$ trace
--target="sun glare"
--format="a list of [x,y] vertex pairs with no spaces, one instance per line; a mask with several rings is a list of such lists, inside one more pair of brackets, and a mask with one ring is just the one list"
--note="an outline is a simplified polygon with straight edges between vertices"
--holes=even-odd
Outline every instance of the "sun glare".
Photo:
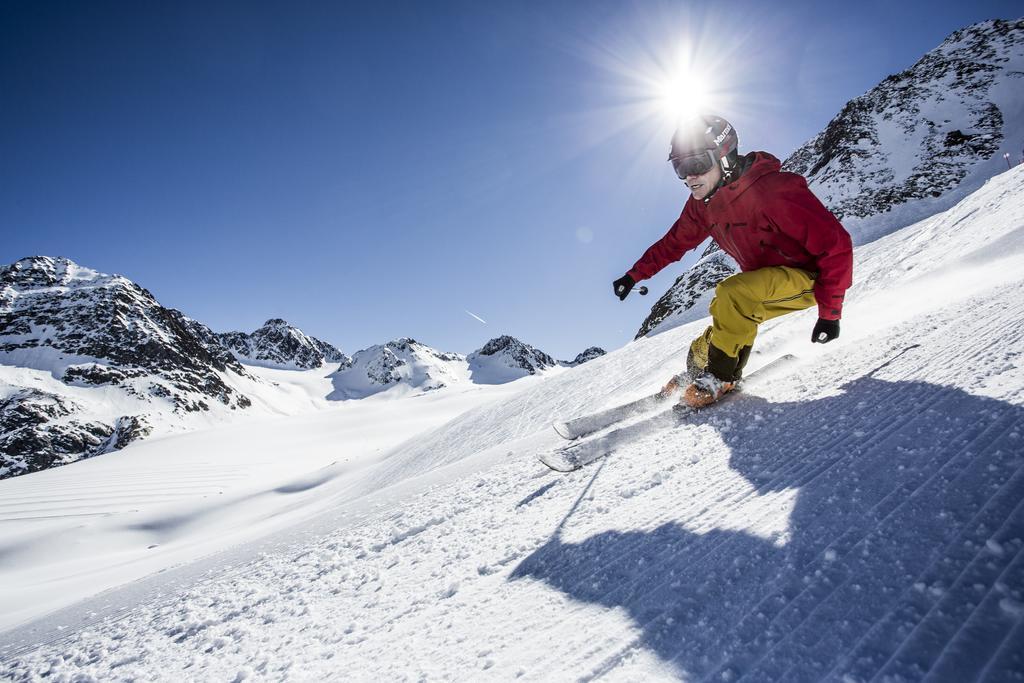
[[[596,77],[586,90],[601,104],[581,113],[573,128],[580,132],[581,147],[599,147],[624,132],[645,147],[630,154],[634,162],[623,164],[623,173],[647,174],[653,168],[645,160],[662,156],[675,130],[686,120],[697,114],[715,114],[733,120],[741,103],[747,103],[760,85],[754,78],[764,66],[749,48],[751,27],[731,25],[719,5],[676,3],[671,5],[647,3],[640,12],[631,4],[625,29],[620,21],[608,23],[606,30],[590,31],[566,47],[594,66]],[[730,26],[727,37],[723,33],[722,26]]]
[[662,115],[674,124],[697,115],[708,107],[708,94],[707,87],[703,80],[693,73],[681,70],[680,72],[659,83],[656,87],[656,93],[655,97]]
[[675,46],[673,58],[661,61],[649,78],[653,91],[651,95],[660,116],[674,126],[707,110],[712,106],[710,89],[702,75],[707,67],[694,57],[696,50],[685,40]]

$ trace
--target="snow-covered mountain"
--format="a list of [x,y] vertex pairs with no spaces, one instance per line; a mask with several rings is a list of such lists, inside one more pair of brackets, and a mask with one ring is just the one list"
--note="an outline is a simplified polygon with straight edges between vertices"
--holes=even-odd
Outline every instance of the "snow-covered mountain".
[[[889,76],[868,92],[849,101],[822,131],[790,155],[782,168],[805,176],[816,195],[839,217],[859,245],[946,209],[981,186],[987,178],[1008,168],[1003,153],[1009,153],[1013,163],[1020,163],[1024,141],[1024,20],[989,20],[958,30],[905,71]],[[708,299],[717,282],[738,270],[735,262],[712,242],[701,260],[679,278],[653,306],[636,335],[644,336],[671,318],[673,326],[706,314],[706,305],[687,315],[689,308]]]
[[545,370],[558,366],[558,362],[547,354],[511,336],[503,335],[487,342],[484,346],[467,357],[474,382],[486,384],[494,384],[507,382],[529,375],[534,375]]
[[[120,448],[152,431],[151,417],[156,413],[186,414],[209,411],[214,405],[229,411],[249,407],[250,399],[232,387],[229,375],[249,379],[249,375],[206,326],[158,303],[150,292],[124,277],[103,274],[63,258],[30,257],[0,268],[0,364],[24,371],[0,377],[0,477],[33,471]],[[54,386],[41,387],[42,378],[21,376],[32,370],[47,373]]]
[[599,347],[589,347],[575,357],[573,361],[560,361],[560,364],[570,367],[575,367],[600,357],[606,355],[606,351]]
[[333,345],[306,334],[301,330],[288,324],[284,319],[275,318],[267,321],[264,325],[250,334],[242,332],[233,332],[221,333],[217,335],[221,343],[231,351],[242,363],[264,365],[270,367],[305,369],[316,369],[328,363],[339,363],[346,367],[352,360]]
[[[800,357],[783,373],[701,413],[678,419],[671,412],[629,422],[610,437],[615,452],[581,471],[556,476],[537,462],[538,454],[562,444],[550,421],[594,412],[649,393],[663,384],[706,319],[628,344],[571,372],[563,372],[481,405],[475,392],[460,394],[472,408],[395,439],[403,413],[443,403],[441,391],[411,401],[346,402],[329,412],[188,434],[131,446],[132,457],[99,458],[0,483],[5,534],[0,535],[0,605],[0,670],[0,680],[432,679],[674,681],[1019,681],[1024,666],[1024,333],[1017,316],[1024,297],[1024,166],[994,177],[957,206],[855,250],[859,278],[847,296],[843,337],[825,346],[808,343],[814,311],[795,313],[763,324],[750,364],[753,371],[786,352]],[[254,465],[277,461],[292,475],[250,483]],[[180,498],[154,500],[153,492],[174,490]],[[367,423],[377,440],[366,448]]]
[[990,20],[958,30],[906,71],[890,76],[868,92],[848,102],[824,130],[793,153],[784,163],[785,169],[804,175],[815,193],[845,225],[859,244],[944,210],[981,186],[989,177],[1008,168],[1002,153],[1010,153],[1013,164],[1020,162],[1024,140],[1024,18],[1012,21]]
[[356,352],[349,363],[332,375],[334,391],[329,398],[336,400],[360,399],[399,386],[406,390],[431,391],[465,380],[465,357],[459,354],[442,352],[420,343],[410,338],[402,338]]

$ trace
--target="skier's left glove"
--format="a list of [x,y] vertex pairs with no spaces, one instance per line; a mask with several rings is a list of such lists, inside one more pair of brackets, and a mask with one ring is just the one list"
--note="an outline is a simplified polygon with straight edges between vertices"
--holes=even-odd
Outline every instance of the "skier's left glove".
[[831,320],[819,318],[812,332],[812,343],[827,343],[839,337],[840,329],[839,320]]

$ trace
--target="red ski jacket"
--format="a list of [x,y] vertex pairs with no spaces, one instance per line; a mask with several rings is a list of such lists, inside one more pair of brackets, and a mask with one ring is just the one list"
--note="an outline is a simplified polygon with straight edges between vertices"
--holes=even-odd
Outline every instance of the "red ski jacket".
[[815,274],[814,292],[821,319],[840,319],[845,292],[852,282],[852,242],[848,232],[809,189],[805,179],[796,173],[782,172],[779,160],[766,152],[754,152],[747,156],[751,166],[736,180],[718,189],[707,202],[689,197],[680,216],[665,235],[648,249],[627,273],[636,281],[649,278],[711,236],[723,250],[735,259],[743,272],[773,266],[788,266],[807,270]]

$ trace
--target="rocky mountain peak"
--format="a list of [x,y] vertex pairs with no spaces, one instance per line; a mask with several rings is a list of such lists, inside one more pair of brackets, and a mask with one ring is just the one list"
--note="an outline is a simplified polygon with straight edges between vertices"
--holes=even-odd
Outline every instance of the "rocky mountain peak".
[[593,360],[606,354],[605,350],[595,346],[596,347],[589,347],[577,355],[573,361],[566,364],[573,367],[574,367]]
[[416,346],[420,346],[420,344],[414,339],[406,337],[407,338],[399,338],[385,343],[384,346],[390,349],[401,351],[406,351]]
[[[44,257],[31,257],[0,268],[0,307],[0,352],[14,354],[23,349],[47,348],[68,356],[77,356],[153,372],[189,370],[201,373],[205,365],[220,371],[232,370],[244,375],[244,370],[212,340],[209,329],[176,311],[162,307],[151,293],[124,277],[107,275],[81,266],[67,259]],[[183,376],[178,378],[191,390],[196,384]]]
[[329,398],[343,400],[363,398],[399,386],[421,392],[437,390],[457,381],[465,374],[465,358],[459,354],[442,352],[425,345],[411,338],[400,338],[356,352],[348,365],[343,367],[331,377],[335,390]]
[[[893,228],[902,227],[952,205],[1006,165],[996,154],[1007,136],[1015,137],[1024,132],[1024,114],[1015,94],[1024,88],[1024,21],[991,20],[960,29],[904,71],[887,77],[866,93],[849,101],[819,134],[797,149],[784,163],[784,168],[805,176],[813,190],[861,243]],[[874,217],[897,210],[894,220],[879,220]],[[930,201],[945,196],[945,202]]]
[[82,266],[64,257],[33,256],[21,259],[7,266],[0,266],[0,305],[13,305],[14,297],[32,292],[36,293],[54,288],[67,288],[84,289],[96,287],[121,287],[136,292],[142,296],[152,299],[151,294],[122,276],[104,274]]
[[471,361],[483,357],[499,358],[507,367],[524,371],[529,374],[534,374],[540,371],[557,365],[556,361],[549,355],[509,335],[503,335],[486,342],[484,346],[469,357]]
[[218,335],[219,342],[230,349],[239,360],[253,364],[296,369],[315,369],[327,363],[341,362],[346,367],[352,360],[331,344],[306,334],[283,319],[273,318],[266,321],[264,325],[250,334],[239,332],[222,333]]
[[462,355],[455,353],[443,352],[423,344],[411,338],[400,338],[386,343],[385,346],[395,352],[416,353],[432,357],[444,362],[450,362],[464,360]]
[[65,258],[57,258],[42,256],[34,256],[21,259],[10,265],[3,268],[0,274],[1,281],[5,284],[18,283],[26,287],[48,287],[64,283],[70,269],[73,263]]
[[[221,373],[247,374],[208,328],[172,309],[163,308],[151,293],[124,277],[108,275],[80,266],[69,259],[35,256],[0,267],[0,359],[3,363],[46,372],[68,386],[112,388],[142,409],[160,410],[158,403],[180,414],[207,411],[213,401],[231,410],[250,406],[250,400],[227,385]],[[26,425],[19,416],[50,414],[40,406],[59,403],[59,398],[24,391],[5,402],[0,421],[0,452],[18,462],[13,471],[32,471],[55,461],[66,462],[124,442],[124,437],[113,438],[120,425],[129,425],[133,435],[143,434],[141,413],[116,418],[114,423],[74,418],[79,409],[71,403],[72,413],[62,414],[59,426],[44,419]]]

